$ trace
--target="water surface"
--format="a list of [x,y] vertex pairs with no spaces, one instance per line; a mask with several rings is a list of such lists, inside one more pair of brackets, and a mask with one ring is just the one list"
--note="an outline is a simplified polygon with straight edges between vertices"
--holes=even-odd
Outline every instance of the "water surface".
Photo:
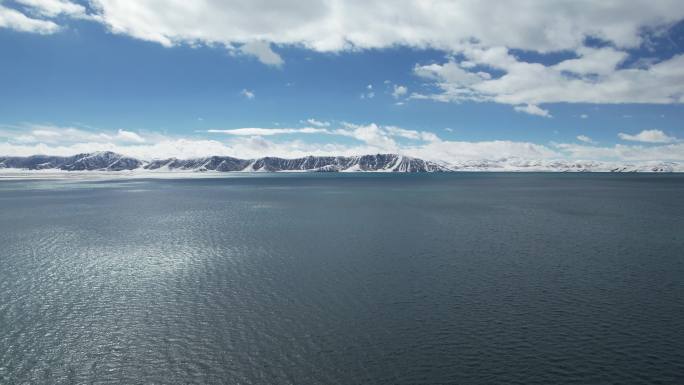
[[607,384],[684,384],[684,175],[542,174],[475,173],[434,175],[358,175],[285,174],[211,179],[78,181],[0,181],[0,384],[363,384]]

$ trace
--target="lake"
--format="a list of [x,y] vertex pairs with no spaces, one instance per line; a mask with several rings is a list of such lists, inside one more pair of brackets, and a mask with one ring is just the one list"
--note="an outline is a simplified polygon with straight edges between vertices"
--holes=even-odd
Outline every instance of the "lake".
[[452,384],[684,384],[684,174],[451,173],[447,174],[248,174],[203,179],[0,180],[0,384]]

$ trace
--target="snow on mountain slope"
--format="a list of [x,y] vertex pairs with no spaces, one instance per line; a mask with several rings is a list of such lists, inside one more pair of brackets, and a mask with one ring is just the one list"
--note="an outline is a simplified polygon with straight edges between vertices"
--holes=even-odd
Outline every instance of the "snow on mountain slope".
[[517,158],[504,158],[496,160],[470,160],[451,164],[441,163],[395,154],[382,154],[355,156],[310,156],[292,159],[273,157],[266,157],[255,159],[242,159],[226,156],[214,156],[191,159],[181,159],[173,158],[144,161],[112,152],[101,152],[87,153],[64,157],[40,155],[24,157],[0,157],[0,169],[13,170],[110,171],[134,170],[144,172],[172,172],[176,171],[193,172],[211,171],[220,172],[395,172],[409,173],[426,172],[482,171],[547,172],[684,172],[684,164],[673,162],[646,162],[636,163],[560,160],[533,160]]

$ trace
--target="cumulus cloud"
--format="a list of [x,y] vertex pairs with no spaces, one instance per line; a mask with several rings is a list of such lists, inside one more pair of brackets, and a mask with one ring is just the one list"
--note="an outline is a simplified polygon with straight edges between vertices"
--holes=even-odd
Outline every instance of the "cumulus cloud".
[[335,133],[339,135],[348,136],[363,142],[381,149],[385,152],[395,152],[398,148],[398,143],[383,128],[373,123],[366,125],[361,125],[346,123],[345,128],[336,130]]
[[383,0],[305,0],[292,3],[270,0],[246,2],[235,0],[208,0],[200,2],[188,2],[156,0],[138,0],[133,3],[119,0],[91,0],[103,22],[112,32],[169,45],[185,42],[244,44],[256,39],[275,44],[296,45],[322,52],[358,49],[384,48],[397,45],[452,50],[459,47],[461,43],[475,39],[487,46],[503,46],[545,52],[577,49],[589,35],[612,42],[618,47],[636,47],[642,42],[641,28],[665,26],[684,17],[684,11],[677,0],[633,0],[628,3],[612,0],[599,2],[565,0],[553,1],[525,0],[513,2],[466,0],[462,1],[440,0],[422,1],[396,0],[390,8]]
[[[684,18],[684,9],[679,0],[585,1],[563,0],[554,1],[524,0],[513,2],[469,0],[433,0],[427,1],[395,0],[390,7],[383,0],[304,0],[293,3],[271,0],[245,2],[237,0],[209,0],[198,2],[143,0],[132,2],[117,0],[90,0],[88,10],[82,5],[70,0],[17,0],[14,8],[0,5],[0,26],[20,30],[47,34],[58,31],[60,26],[50,19],[61,15],[74,18],[86,18],[103,24],[110,31],[170,47],[178,44],[222,46],[235,53],[251,55],[267,65],[282,66],[285,60],[273,49],[279,46],[294,46],[319,52],[353,51],[401,46],[422,49],[440,49],[450,57],[444,63],[417,64],[415,73],[431,82],[438,90],[431,93],[414,93],[411,97],[449,102],[486,101],[521,106],[540,106],[546,103],[684,103],[684,55],[679,55],[659,62],[640,60],[633,67],[623,68],[629,49],[640,47],[647,39],[643,31],[662,32]],[[574,52],[576,57],[551,65],[521,61],[508,52],[513,49],[543,53],[554,52]],[[608,43],[599,48],[585,46],[588,36]],[[364,99],[374,98],[375,92],[370,88],[359,96]],[[404,87],[395,86],[395,98],[405,94]]]
[[669,136],[660,130],[652,129],[650,130],[644,130],[634,135],[623,133],[619,133],[618,137],[623,140],[650,143],[669,143],[677,141],[677,138]]
[[[525,62],[512,55],[507,47],[484,47],[480,45],[470,45],[462,50],[466,63],[475,63],[480,67],[463,66],[463,62],[453,58],[442,64],[417,65],[414,70],[415,74],[431,82],[439,91],[429,94],[418,94],[411,97],[451,102],[472,101],[486,101],[514,105],[536,106],[546,103],[636,103],[667,104],[684,102],[684,55],[678,55],[663,61],[638,68],[617,68],[626,55],[611,48],[582,48],[577,51],[580,57],[563,61],[557,64],[547,66],[540,63]],[[504,73],[499,76],[493,75],[497,70]],[[488,72],[475,68],[489,68]]]

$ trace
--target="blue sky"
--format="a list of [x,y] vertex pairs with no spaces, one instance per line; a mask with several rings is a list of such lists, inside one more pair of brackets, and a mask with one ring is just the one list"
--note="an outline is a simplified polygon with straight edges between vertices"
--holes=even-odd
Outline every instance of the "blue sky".
[[510,157],[647,161],[684,161],[684,7],[676,1],[590,2],[523,1],[514,3],[465,1],[401,2],[329,2],[303,1],[294,6],[267,0],[252,2],[211,1],[182,4],[158,0],[122,1],[0,0],[0,155],[59,154],[108,149],[145,157],[190,156],[221,154],[247,157],[268,155],[353,154],[372,152],[395,152],[448,161]]

